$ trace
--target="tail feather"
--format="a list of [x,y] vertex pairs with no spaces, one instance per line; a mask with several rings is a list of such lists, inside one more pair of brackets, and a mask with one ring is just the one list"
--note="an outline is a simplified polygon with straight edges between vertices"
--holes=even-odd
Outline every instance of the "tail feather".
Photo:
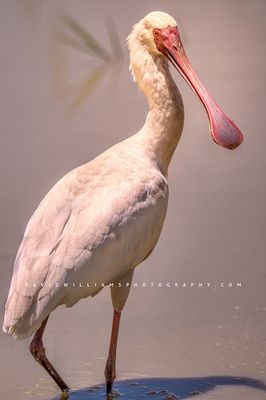
[[24,339],[31,336],[41,325],[42,321],[51,313],[47,310],[43,301],[39,301],[33,296],[26,296],[14,291],[9,297],[6,304],[5,310],[5,314],[3,326],[3,331],[11,336],[16,339]]

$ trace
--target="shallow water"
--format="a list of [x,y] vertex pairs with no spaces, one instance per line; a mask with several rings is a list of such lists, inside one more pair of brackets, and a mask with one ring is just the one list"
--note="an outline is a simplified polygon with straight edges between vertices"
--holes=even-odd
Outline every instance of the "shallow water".
[[[116,383],[113,393],[113,398],[119,398],[124,397],[129,400],[150,398],[167,400],[184,399],[192,398],[196,396],[206,395],[206,398],[212,398],[213,393],[215,397],[215,389],[218,387],[228,387],[233,390],[237,386],[241,391],[241,387],[252,389],[249,392],[252,397],[254,390],[261,391],[261,396],[266,390],[266,385],[258,380],[241,377],[223,376],[205,376],[207,377],[193,378],[150,378],[144,379],[126,380]],[[95,399],[103,399],[105,396],[104,385],[96,385],[92,387],[71,393],[70,399],[84,400]]]
[[[132,289],[122,317],[117,359],[117,389],[126,399],[153,398],[164,399],[171,393],[182,399],[193,397],[220,400],[236,398],[258,400],[265,399],[266,336],[265,211],[265,55],[264,46],[266,5],[264,1],[188,1],[168,1],[163,3],[166,11],[177,17],[190,60],[212,94],[245,134],[245,142],[237,151],[228,152],[213,144],[209,136],[206,115],[186,84],[174,73],[175,79],[182,92],[186,114],[184,132],[169,171],[170,197],[168,214],[160,241],[155,251],[135,273],[134,281],[140,285]],[[23,0],[2,2],[0,30],[1,58],[0,91],[1,135],[0,157],[1,185],[0,232],[1,246],[0,315],[2,320],[15,255],[27,221],[41,198],[62,175],[74,167],[91,159],[114,143],[128,136],[140,128],[145,118],[147,107],[131,80],[128,70],[128,57],[124,41],[134,23],[150,10],[163,8],[161,1],[148,1],[136,4],[115,0],[107,2],[100,0],[93,4],[84,0],[50,2]],[[48,356],[73,390],[71,399],[104,398],[103,374],[108,347],[112,314],[109,290],[105,289],[96,298],[83,300],[72,309],[58,308],[48,321],[44,339]],[[16,342],[2,333],[0,339],[0,374],[1,398],[8,400],[52,400],[58,396],[58,389],[43,370],[33,360],[28,350],[29,340]],[[112,16],[122,41],[125,60],[116,68],[107,69],[92,91],[83,96],[76,82],[86,80],[99,61],[77,50],[58,44],[54,38],[57,31],[65,28],[61,16],[70,14],[97,36],[98,40],[110,49],[103,17]]]

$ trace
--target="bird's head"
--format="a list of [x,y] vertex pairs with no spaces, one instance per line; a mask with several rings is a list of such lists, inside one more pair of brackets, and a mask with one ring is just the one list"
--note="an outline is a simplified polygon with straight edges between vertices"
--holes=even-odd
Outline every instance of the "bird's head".
[[185,51],[182,44],[176,21],[169,15],[163,12],[156,11],[148,14],[137,24],[134,27],[132,33],[129,37],[129,47],[136,49],[136,43],[140,46],[144,47],[147,52],[154,56],[158,56],[163,57],[169,60],[187,82],[203,104],[207,112],[209,120],[210,130],[212,137],[215,142],[223,147],[230,149],[234,149],[242,143],[243,139],[243,134],[235,124],[225,114],[213,99],[200,81],[187,58]]
[[138,23],[134,25],[133,30],[129,37],[129,41],[132,37],[134,41],[137,37],[139,43],[150,53],[160,55],[162,54],[157,46],[156,39],[156,35],[157,35],[156,31],[162,32],[166,28],[171,27],[177,29],[177,24],[175,20],[169,15],[163,12],[155,11],[157,12],[152,12],[148,14]]

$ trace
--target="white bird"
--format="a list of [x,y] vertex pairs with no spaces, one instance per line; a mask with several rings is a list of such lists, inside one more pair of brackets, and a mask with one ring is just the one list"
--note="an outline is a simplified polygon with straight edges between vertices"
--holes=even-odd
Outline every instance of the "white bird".
[[[182,98],[170,74],[168,60],[176,67],[201,100],[208,114],[212,138],[221,146],[233,149],[242,143],[243,135],[236,126],[221,110],[210,96],[195,74],[187,58],[181,42],[176,22],[171,16],[162,12],[151,12],[135,25],[128,39],[130,54],[130,66],[133,76],[149,103],[149,110],[145,124],[139,132],[112,147],[91,161],[69,172],[46,195],[29,221],[16,258],[12,280],[6,306],[3,330],[15,338],[22,339],[30,336],[35,332],[30,348],[34,357],[47,371],[62,390],[62,398],[68,396],[69,387],[59,375],[46,357],[42,337],[50,313],[61,304],[71,307],[82,298],[96,295],[104,285],[110,284],[114,313],[109,353],[105,370],[107,396],[111,392],[114,379],[117,341],[120,317],[128,296],[130,287],[135,267],[148,257],[158,241],[167,211],[168,191],[167,173],[169,164],[181,135],[184,119]],[[87,282],[93,282],[99,284],[88,287]]]

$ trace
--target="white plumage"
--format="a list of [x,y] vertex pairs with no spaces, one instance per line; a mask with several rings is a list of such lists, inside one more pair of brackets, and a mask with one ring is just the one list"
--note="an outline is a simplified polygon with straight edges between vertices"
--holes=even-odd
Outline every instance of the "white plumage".
[[[114,282],[129,272],[145,258],[155,245],[158,239],[166,212],[168,192],[166,179],[151,161],[140,156],[144,150],[140,141],[136,138],[120,143],[91,162],[72,171],[57,183],[46,196],[33,215],[28,225],[16,260],[10,293],[7,303],[5,325],[8,332],[19,338],[31,335],[58,304],[74,305],[80,298],[96,294],[98,288],[78,287],[79,283],[93,282],[102,283]],[[76,282],[77,287],[65,289],[62,282]],[[59,281],[60,287],[55,286]]]
[[[153,250],[159,238],[167,210],[168,194],[167,172],[170,161],[181,135],[184,119],[183,103],[179,92],[170,74],[168,60],[175,65],[199,97],[208,114],[212,136],[217,143],[227,148],[235,148],[242,142],[242,135],[238,128],[222,111],[212,99],[195,74],[186,57],[174,19],[163,12],[152,12],[136,24],[128,39],[131,71],[139,87],[148,100],[149,112],[143,128],[133,136],[109,149],[90,162],[73,170],[61,179],[44,198],[29,221],[17,255],[9,294],[7,302],[3,330],[16,338],[25,338],[37,331],[31,344],[31,353],[43,365],[63,391],[69,391],[68,387],[52,366],[46,357],[42,341],[42,337],[49,314],[59,305],[71,306],[84,297],[96,295],[101,289],[101,283],[131,282],[134,270]],[[107,393],[110,392],[115,375],[115,357],[120,315],[128,296],[129,286],[111,288],[114,311],[113,327],[106,371]],[[97,283],[99,286],[86,286],[87,282]]]
[[[129,47],[131,51],[131,68],[138,83],[150,102],[150,110],[144,127],[135,135],[109,149],[90,162],[72,171],[65,176],[53,187],[40,204],[28,223],[16,260],[11,286],[6,306],[4,330],[16,338],[24,338],[29,336],[40,327],[43,320],[60,304],[71,306],[83,297],[93,296],[100,290],[99,286],[87,287],[86,282],[106,283],[115,282],[126,275],[130,276],[135,267],[148,256],[155,246],[159,237],[166,213],[168,196],[168,187],[166,175],[169,162],[181,133],[183,122],[183,111],[182,100],[170,75],[166,61],[159,55],[158,65],[154,63],[152,56],[141,43],[138,33],[146,25],[148,19],[137,24],[129,38]],[[145,29],[150,35],[142,35],[148,47],[151,40],[149,25]],[[76,288],[63,286],[65,282],[76,283]],[[176,25],[173,19],[166,15],[166,20]],[[153,20],[159,17],[153,13]]]

